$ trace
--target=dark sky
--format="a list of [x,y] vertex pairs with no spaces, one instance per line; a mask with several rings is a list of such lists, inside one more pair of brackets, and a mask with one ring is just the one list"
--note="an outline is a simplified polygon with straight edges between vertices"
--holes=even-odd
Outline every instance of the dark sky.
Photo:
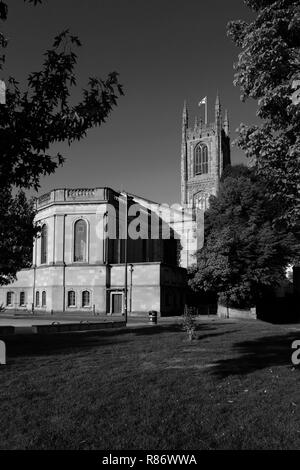
[[[65,145],[55,146],[53,150],[60,150],[67,158],[67,162],[52,175],[42,179],[40,193],[55,187],[85,187],[110,186],[116,189],[123,189],[160,202],[180,202],[180,159],[181,119],[183,100],[187,99],[192,123],[196,114],[203,116],[204,107],[198,108],[197,104],[204,96],[208,96],[209,120],[213,119],[215,96],[218,88],[223,109],[228,108],[232,135],[240,122],[252,123],[255,119],[255,102],[240,103],[239,90],[233,86],[233,64],[239,51],[226,35],[226,25],[229,20],[241,18],[246,20],[251,18],[251,13],[241,0],[90,0],[44,0],[43,5],[34,7],[20,0],[9,0],[9,17],[4,29],[10,39],[6,65],[2,78],[13,75],[23,83],[29,72],[40,70],[42,54],[50,46],[55,35],[66,28],[79,36],[83,45],[79,50],[79,58],[77,70],[78,86],[83,87],[91,75],[105,76],[111,71],[118,71],[126,92],[104,126],[90,131],[85,139],[69,147]],[[239,149],[232,149],[232,163],[246,161]]]

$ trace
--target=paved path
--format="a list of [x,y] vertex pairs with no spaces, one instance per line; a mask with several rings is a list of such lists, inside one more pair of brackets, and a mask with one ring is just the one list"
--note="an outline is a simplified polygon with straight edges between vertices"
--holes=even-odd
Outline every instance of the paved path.
[[[80,322],[88,322],[92,324],[98,323],[103,325],[102,328],[99,324],[99,329],[105,328],[103,324],[107,322],[120,322],[124,321],[124,316],[118,315],[107,315],[83,316],[78,314],[74,315],[28,315],[19,315],[15,316],[11,314],[0,314],[0,329],[4,335],[2,327],[15,327],[15,334],[30,334],[38,331],[32,326],[45,325],[51,325],[56,322],[61,325],[78,323],[78,331],[83,329],[81,324],[79,327]],[[127,329],[135,328],[156,327],[156,325],[149,322],[148,315],[142,314],[139,316],[128,316]],[[208,316],[202,315],[197,318],[199,324],[204,323],[233,323],[247,321],[257,321],[253,320],[221,319],[213,315]],[[183,318],[177,315],[172,317],[166,317],[158,318],[157,325],[180,324]],[[280,325],[283,329],[296,332],[300,331],[300,323],[292,323],[290,324],[284,324]],[[61,329],[65,329],[62,325]],[[52,326],[51,329],[56,327]],[[124,328],[124,326],[119,327]]]
[[[124,316],[118,315],[108,315],[104,316],[98,315],[93,316],[79,315],[29,315],[24,315],[0,314],[0,326],[29,327],[33,325],[50,325],[54,322],[58,322],[62,324],[78,323],[86,321],[93,323],[115,322],[124,321]],[[128,316],[128,320],[127,327],[146,326],[154,326],[149,323],[148,315],[143,315],[139,316]],[[158,324],[166,324],[181,322],[181,317],[165,317],[163,318],[158,318]]]
[[[53,323],[67,324],[74,323],[80,323],[82,319],[76,319],[48,318],[50,319],[32,318],[25,319],[23,318],[4,318],[0,317],[0,326],[29,327],[33,325],[49,325]],[[96,318],[98,319],[92,318],[82,320],[84,321],[88,321],[91,323],[102,323],[110,321],[120,321],[121,318],[116,319],[108,318],[102,319]]]

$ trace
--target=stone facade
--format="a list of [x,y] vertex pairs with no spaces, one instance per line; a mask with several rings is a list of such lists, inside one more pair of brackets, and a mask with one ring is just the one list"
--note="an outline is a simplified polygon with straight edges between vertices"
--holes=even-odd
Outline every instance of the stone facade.
[[[204,211],[208,208],[209,197],[217,193],[219,184],[219,180],[226,165],[230,164],[230,145],[228,113],[225,113],[224,124],[222,120],[221,107],[219,97],[217,96],[215,107],[215,119],[213,123],[205,123],[196,119],[194,127],[189,127],[189,118],[186,103],[184,106],[182,120],[181,172],[181,205],[200,209]],[[199,155],[198,165],[197,162],[197,149],[200,145],[205,151],[205,155]]]
[[220,305],[218,305],[217,313],[218,317],[222,318],[243,319],[257,319],[256,307],[253,307],[249,309],[240,309],[227,307]]
[[[34,311],[65,314],[79,311],[88,314],[111,314],[124,312],[125,259],[124,216],[120,202],[126,199],[128,211],[127,224],[133,220],[130,210],[135,203],[139,205],[141,217],[154,220],[159,229],[159,237],[149,233],[138,239],[129,239],[126,244],[127,260],[128,312],[133,314],[156,310],[162,315],[182,313],[185,300],[186,278],[185,268],[196,262],[195,253],[204,243],[204,213],[207,208],[210,195],[217,193],[220,177],[225,166],[230,163],[230,145],[228,115],[222,124],[221,107],[218,96],[215,107],[215,122],[210,124],[195,121],[194,128],[189,127],[187,109],[184,105],[182,128],[181,171],[181,205],[172,209],[134,195],[117,192],[109,188],[56,189],[38,198],[36,222],[45,229],[45,234],[34,240],[32,268],[19,271],[16,282],[0,288],[0,304],[8,310]],[[116,232],[107,236],[106,228],[113,219],[116,223]],[[75,233],[81,233],[75,243]],[[164,232],[170,232],[170,237],[164,237]]]
[[[38,198],[36,221],[39,225],[46,228],[46,237],[39,236],[34,242],[32,268],[19,271],[16,282],[0,288],[0,303],[8,310],[30,312],[60,313],[64,314],[78,312],[85,314],[107,314],[122,313],[124,309],[124,290],[125,280],[124,247],[125,240],[120,236],[124,226],[119,201],[125,196],[108,188],[88,189],[57,189]],[[185,298],[186,272],[179,264],[177,241],[173,239],[128,240],[127,249],[127,260],[128,314],[136,314],[156,310],[162,315],[182,313]],[[78,248],[75,238],[76,225],[79,220],[85,228],[85,239],[81,240],[82,258],[78,259],[76,252]],[[111,218],[116,218],[116,239],[105,236],[104,231]],[[139,209],[149,215],[147,201],[139,197]],[[129,204],[136,203],[133,196],[127,195]],[[112,214],[111,208],[115,208],[115,214]]]

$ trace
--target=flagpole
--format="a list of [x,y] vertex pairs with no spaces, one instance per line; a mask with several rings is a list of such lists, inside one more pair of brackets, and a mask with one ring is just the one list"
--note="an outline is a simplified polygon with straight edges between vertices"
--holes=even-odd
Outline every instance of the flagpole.
[[207,101],[207,96],[201,100],[198,104],[199,108],[203,103],[205,106],[205,125],[207,125],[208,120],[208,116]]

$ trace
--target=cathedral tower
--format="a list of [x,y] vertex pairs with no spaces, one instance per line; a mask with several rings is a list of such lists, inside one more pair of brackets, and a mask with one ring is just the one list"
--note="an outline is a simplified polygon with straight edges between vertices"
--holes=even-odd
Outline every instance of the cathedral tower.
[[230,145],[228,113],[225,111],[225,118],[223,124],[219,95],[217,94],[215,105],[214,123],[204,123],[196,117],[194,126],[189,128],[188,110],[185,102],[184,105],[182,120],[181,173],[181,204],[196,208],[197,207],[204,210],[208,209],[208,202],[210,195],[216,195],[219,185],[220,178],[226,165],[230,164]]

